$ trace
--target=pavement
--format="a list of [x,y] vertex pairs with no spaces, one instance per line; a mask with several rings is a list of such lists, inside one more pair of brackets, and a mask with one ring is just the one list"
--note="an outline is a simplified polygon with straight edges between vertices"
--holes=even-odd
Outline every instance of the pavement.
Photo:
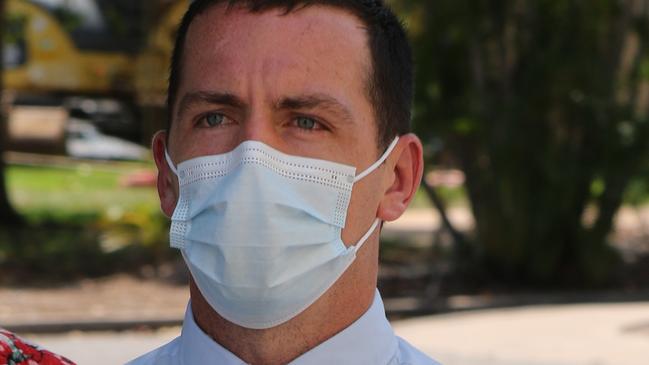
[[[644,303],[549,305],[487,310],[428,316],[392,322],[397,334],[445,365],[643,365],[649,362],[649,301]],[[104,332],[83,333],[79,332],[51,335],[28,335],[28,338],[69,357],[81,364],[105,365],[121,364],[139,355],[168,342],[180,333],[179,326],[151,331]]]
[[412,344],[447,365],[641,365],[649,363],[649,301],[644,303],[548,305],[458,313],[424,317],[394,323],[395,331]]
[[[649,292],[632,295],[606,294],[569,297],[544,294],[527,297],[451,297],[435,307],[447,313],[393,321],[395,332],[443,364],[454,365],[649,365]],[[0,288],[0,325],[15,330],[28,339],[71,358],[80,364],[106,365],[120,364],[167,342],[177,336],[188,295],[186,286],[118,276],[102,280],[85,281],[58,288]],[[386,227],[386,235],[408,232],[431,233],[431,227],[439,227],[439,219],[429,211],[417,211]],[[451,218],[460,226],[471,226],[470,217],[463,211],[451,211]],[[625,222],[641,218],[647,222],[642,213],[630,212],[618,219],[618,227],[623,229]],[[386,307],[396,307],[386,300]]]

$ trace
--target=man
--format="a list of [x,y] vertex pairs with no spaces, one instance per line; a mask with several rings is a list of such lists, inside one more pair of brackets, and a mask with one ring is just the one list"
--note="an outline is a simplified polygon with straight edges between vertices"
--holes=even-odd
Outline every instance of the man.
[[180,25],[171,70],[168,102],[170,127],[154,136],[153,151],[159,172],[158,187],[163,212],[172,218],[171,245],[180,249],[191,273],[191,298],[180,338],[132,362],[136,364],[430,364],[436,363],[394,335],[385,317],[383,306],[376,288],[380,222],[395,220],[404,212],[416,191],[422,175],[422,145],[409,130],[412,83],[410,51],[403,29],[394,15],[378,0],[195,0]]

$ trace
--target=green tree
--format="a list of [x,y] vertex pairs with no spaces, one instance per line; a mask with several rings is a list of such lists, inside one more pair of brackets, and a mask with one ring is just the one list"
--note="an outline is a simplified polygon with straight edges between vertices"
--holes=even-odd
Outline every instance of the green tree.
[[[608,281],[618,259],[607,243],[607,237],[629,181],[646,160],[649,144],[649,57],[649,0],[438,0],[404,3],[414,35],[415,56],[418,64],[415,127],[426,142],[438,137],[466,174],[466,186],[476,223],[476,232],[471,251],[490,272],[500,278],[511,278],[528,283],[598,284]],[[595,214],[592,220],[583,219],[588,206]]]

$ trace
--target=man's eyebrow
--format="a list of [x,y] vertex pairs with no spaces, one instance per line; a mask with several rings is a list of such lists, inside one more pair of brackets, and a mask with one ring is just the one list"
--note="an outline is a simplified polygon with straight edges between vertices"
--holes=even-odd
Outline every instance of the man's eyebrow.
[[184,95],[180,102],[177,110],[176,117],[178,118],[190,107],[194,104],[202,103],[224,105],[238,108],[242,108],[246,105],[240,98],[232,94],[223,92],[194,91],[196,92],[190,92]]
[[308,95],[302,95],[294,97],[288,97],[281,100],[277,105],[277,109],[309,109],[322,108],[330,110],[337,114],[342,118],[341,121],[352,123],[353,119],[352,114],[348,108],[336,99],[326,94],[310,94]]

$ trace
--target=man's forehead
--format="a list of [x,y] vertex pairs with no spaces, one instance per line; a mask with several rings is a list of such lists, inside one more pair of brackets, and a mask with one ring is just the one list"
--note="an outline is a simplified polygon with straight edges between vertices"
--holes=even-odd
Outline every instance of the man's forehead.
[[[182,62],[185,69],[191,68],[192,72],[183,77],[186,92],[202,84],[200,92],[214,86],[236,94],[235,88],[242,88],[246,79],[255,79],[255,73],[271,81],[277,77],[282,85],[274,85],[274,90],[291,89],[292,95],[273,95],[278,98],[293,96],[297,93],[316,93],[337,92],[341,87],[365,94],[371,63],[366,32],[360,20],[354,15],[343,9],[317,5],[299,8],[287,13],[285,9],[277,8],[256,12],[240,7],[229,7],[224,3],[208,9],[194,20],[189,30]],[[312,79],[304,80],[303,75],[313,75]],[[289,85],[291,79],[299,85]]]
[[[216,4],[197,16],[190,26],[184,46],[195,42],[194,38],[209,35],[210,42],[227,41],[232,32],[245,33],[250,36],[259,36],[260,29],[274,28],[278,31],[283,30],[294,30],[291,40],[295,40],[313,33],[333,32],[348,41],[357,41],[362,48],[367,48],[367,35],[366,28],[363,23],[358,17],[348,10],[327,5],[318,5],[298,6],[289,10],[280,6],[257,10],[250,9],[243,5],[229,5],[228,2]],[[241,36],[246,34],[237,34]]]

